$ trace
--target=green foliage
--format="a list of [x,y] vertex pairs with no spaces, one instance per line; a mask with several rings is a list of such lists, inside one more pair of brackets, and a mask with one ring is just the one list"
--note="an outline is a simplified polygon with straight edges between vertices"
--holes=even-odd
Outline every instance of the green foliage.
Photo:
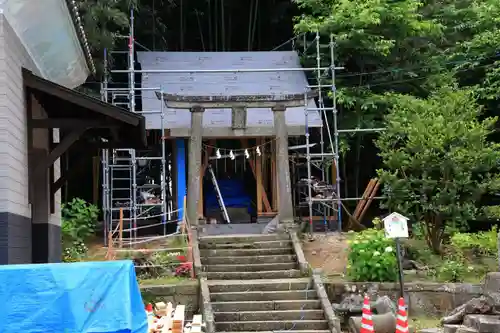
[[469,254],[479,256],[496,256],[498,249],[498,237],[497,226],[488,231],[483,231],[476,233],[455,233],[451,238],[450,244],[453,249],[462,253],[465,255]]
[[[397,261],[394,249],[394,241],[385,237],[385,232],[376,228],[371,228],[357,233],[353,233],[349,242],[349,248],[347,274],[351,281],[356,281],[383,282],[396,281],[398,277]],[[374,222],[375,226],[381,222],[378,218]]]
[[446,260],[437,270],[437,277],[439,281],[446,282],[463,282],[468,269],[462,260]]
[[81,199],[75,198],[70,202],[62,205],[62,239],[64,250],[64,261],[73,261],[78,259],[87,253],[87,247],[85,246],[85,242],[95,231],[99,210],[95,205],[89,204]]
[[474,219],[481,215],[479,201],[485,194],[498,190],[500,182],[495,172],[500,158],[500,146],[487,140],[497,119],[489,118],[480,119],[481,109],[470,90],[451,88],[442,88],[426,99],[422,99],[406,95],[390,95],[393,105],[386,119],[387,128],[376,141],[385,168],[378,171],[384,186],[383,190],[388,199],[385,205],[425,224],[424,230],[426,239],[433,250],[440,253],[446,227],[459,225],[465,221]]

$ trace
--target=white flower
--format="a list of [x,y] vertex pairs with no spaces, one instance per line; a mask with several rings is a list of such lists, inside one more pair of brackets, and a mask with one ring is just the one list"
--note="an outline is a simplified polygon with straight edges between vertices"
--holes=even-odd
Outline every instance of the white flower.
[[389,246],[390,247],[387,247],[385,248],[385,252],[389,253],[393,251],[393,248]]
[[474,270],[474,267],[470,266],[468,266],[468,271],[470,271]]
[[379,251],[375,251],[373,254],[373,256],[379,256],[380,254],[380,252]]
[[364,253],[366,251],[364,249],[360,249],[359,251],[360,253]]

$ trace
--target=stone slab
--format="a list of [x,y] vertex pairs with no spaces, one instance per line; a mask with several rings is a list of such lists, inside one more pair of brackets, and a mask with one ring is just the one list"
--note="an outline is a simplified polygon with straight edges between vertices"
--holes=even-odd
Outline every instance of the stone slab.
[[244,322],[240,321],[234,322],[219,322],[215,324],[217,331],[264,331],[287,330],[324,330],[328,329],[328,324],[326,320],[292,320],[288,321],[248,321]]
[[201,258],[201,262],[206,265],[219,264],[260,264],[273,263],[292,262],[290,261],[296,262],[296,256],[292,254],[287,254],[283,255],[277,255],[269,256],[265,255],[249,256],[223,257],[209,257]]
[[442,333],[456,333],[457,329],[461,327],[461,325],[458,325],[447,324],[443,325]]
[[312,290],[302,291],[256,291],[242,292],[220,293],[211,293],[211,300],[216,302],[227,301],[264,301],[287,300],[295,300],[312,299],[316,298],[316,291]]
[[245,243],[260,241],[290,240],[289,235],[285,233],[277,233],[273,234],[244,234],[220,235],[202,236],[199,240],[201,244],[210,243],[224,244],[237,243]]
[[459,328],[458,328],[456,332],[457,333],[480,333],[480,332],[472,328],[467,327],[463,326]]
[[310,278],[301,278],[297,279],[290,279],[252,280],[238,281],[232,280],[216,281],[212,280],[208,281],[209,288],[210,292],[235,292],[258,291],[277,291],[300,290],[305,290],[312,289],[312,282]]
[[322,310],[318,310],[312,309],[307,310],[300,310],[262,311],[250,311],[228,312],[214,312],[216,322],[231,321],[259,321],[282,320],[296,320],[300,319],[305,320],[324,320],[324,314]]
[[292,247],[288,248],[283,248],[251,249],[215,249],[205,250],[207,249],[200,250],[201,257],[207,257],[218,256],[222,257],[241,256],[246,256],[277,255],[289,255],[294,254]]
[[265,271],[247,272],[207,272],[207,277],[210,279],[224,280],[225,279],[229,280],[233,280],[260,279],[258,278],[265,279],[294,278],[298,278],[302,277],[302,273],[299,270],[292,269],[288,270]]
[[277,300],[273,301],[253,301],[213,302],[212,300],[212,305],[213,311],[221,312],[238,311],[253,311],[276,310],[280,310],[321,309],[321,305],[319,300]]
[[200,249],[247,249],[270,248],[290,248],[293,243],[289,240],[268,240],[264,241],[249,242],[231,243],[216,243],[204,242],[200,245]]
[[233,264],[205,265],[205,271],[210,272],[254,272],[269,271],[288,270],[292,270],[297,269],[298,264],[294,262],[286,262],[282,263],[278,263],[256,264]]
[[500,333],[500,316],[486,315],[466,315],[464,318],[463,325],[467,327],[472,328],[482,333]]

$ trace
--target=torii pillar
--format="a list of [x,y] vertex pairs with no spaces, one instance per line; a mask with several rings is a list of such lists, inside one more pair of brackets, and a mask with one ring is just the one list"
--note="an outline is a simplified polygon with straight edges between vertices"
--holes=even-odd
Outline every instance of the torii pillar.
[[[279,210],[278,214],[280,223],[289,224],[294,222],[294,211],[292,201],[288,149],[288,134],[285,116],[286,108],[304,106],[305,100],[314,97],[314,94],[294,94],[278,96],[270,95],[216,96],[186,96],[163,93],[163,97],[157,94],[158,98],[163,99],[168,108],[187,109],[191,110],[191,126],[190,135],[188,173],[187,217],[192,226],[198,225],[198,214],[197,209],[200,198],[200,171],[202,166],[201,159],[203,132],[203,110],[211,108],[228,108],[245,112],[240,119],[246,119],[246,108],[269,108],[273,110],[274,118],[274,130],[277,143],[277,153],[279,204]],[[239,136],[244,136],[245,129],[239,129]]]

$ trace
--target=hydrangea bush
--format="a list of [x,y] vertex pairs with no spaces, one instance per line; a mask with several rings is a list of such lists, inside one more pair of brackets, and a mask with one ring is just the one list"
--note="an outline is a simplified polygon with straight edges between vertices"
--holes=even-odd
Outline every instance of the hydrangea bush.
[[394,241],[385,237],[385,233],[383,229],[376,228],[381,222],[380,218],[373,221],[375,228],[370,228],[358,233],[351,233],[349,241],[347,275],[350,280],[354,282],[390,282],[397,281],[398,277],[398,272]]

